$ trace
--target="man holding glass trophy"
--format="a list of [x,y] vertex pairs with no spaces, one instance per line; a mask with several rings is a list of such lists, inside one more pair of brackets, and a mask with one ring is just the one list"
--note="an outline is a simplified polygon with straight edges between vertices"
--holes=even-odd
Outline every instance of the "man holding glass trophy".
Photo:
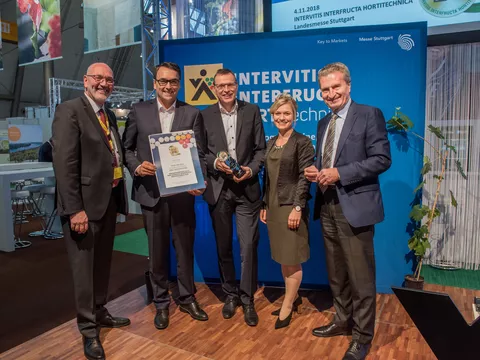
[[[237,307],[243,306],[245,322],[250,326],[257,326],[258,316],[254,307],[254,295],[257,288],[257,249],[259,238],[258,220],[262,202],[258,174],[263,165],[266,145],[263,125],[258,106],[236,99],[238,85],[234,73],[228,69],[219,69],[214,77],[214,89],[219,102],[202,111],[205,129],[205,153],[207,165],[208,186],[205,191],[204,198],[208,205],[216,238],[221,282],[226,299],[222,312],[224,319],[233,318]],[[240,245],[242,274],[239,286],[237,285],[232,250],[233,215],[236,215],[237,232]]]
[[203,194],[205,187],[204,176],[206,172],[205,158],[202,148],[204,133],[202,117],[198,109],[176,99],[180,87],[181,71],[176,63],[165,62],[156,67],[154,86],[157,95],[155,99],[134,104],[127,121],[123,137],[126,155],[126,164],[133,178],[132,200],[140,202],[149,245],[149,279],[152,289],[152,298],[157,310],[153,325],[158,329],[168,328],[170,298],[168,290],[170,231],[172,232],[172,241],[177,257],[177,271],[178,293],[175,300],[179,305],[180,311],[188,313],[195,320],[204,321],[208,320],[208,316],[196,301],[193,268],[194,255],[193,251],[195,231],[195,196]]

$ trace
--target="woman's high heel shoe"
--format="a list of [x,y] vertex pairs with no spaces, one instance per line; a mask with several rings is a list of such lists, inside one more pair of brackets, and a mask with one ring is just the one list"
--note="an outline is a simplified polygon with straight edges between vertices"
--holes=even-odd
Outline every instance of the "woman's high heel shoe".
[[[296,312],[299,314],[301,314],[303,310],[302,298],[299,296],[298,296],[293,303],[292,312]],[[280,312],[280,309],[278,309],[270,313],[274,316],[279,316]]]
[[275,329],[278,329],[283,328],[289,326],[290,322],[291,322],[294,309],[292,307],[292,310],[288,316],[284,319],[282,320],[278,317],[275,324]]

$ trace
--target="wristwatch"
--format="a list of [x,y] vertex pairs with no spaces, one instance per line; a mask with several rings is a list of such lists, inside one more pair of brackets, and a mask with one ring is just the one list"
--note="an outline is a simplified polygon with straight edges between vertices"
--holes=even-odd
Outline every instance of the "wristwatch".
[[300,206],[298,206],[298,205],[294,207],[294,210],[298,212],[302,212],[300,211],[302,210]]

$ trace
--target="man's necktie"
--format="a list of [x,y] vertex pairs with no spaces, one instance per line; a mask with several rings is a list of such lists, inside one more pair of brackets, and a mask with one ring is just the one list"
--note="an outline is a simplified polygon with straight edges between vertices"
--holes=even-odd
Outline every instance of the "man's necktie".
[[[119,167],[118,161],[113,144],[110,131],[109,126],[106,115],[103,109],[100,109],[98,112],[99,118],[102,124],[102,128],[104,132],[106,138],[109,145],[109,147],[112,153],[112,165],[115,172],[115,169]],[[116,187],[121,179],[115,179],[115,175],[114,174],[114,179],[112,185],[112,187]]]
[[324,149],[322,157],[322,168],[331,168],[333,165],[334,142],[335,138],[336,121],[339,115],[333,113],[330,120],[327,132],[327,137],[326,137]]

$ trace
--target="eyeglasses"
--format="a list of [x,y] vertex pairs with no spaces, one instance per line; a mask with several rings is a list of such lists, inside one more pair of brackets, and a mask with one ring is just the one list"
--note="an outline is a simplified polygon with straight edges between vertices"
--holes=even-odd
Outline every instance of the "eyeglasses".
[[166,79],[162,78],[160,79],[155,79],[160,86],[165,86],[169,83],[172,87],[177,87],[181,84],[180,83],[179,79]]
[[84,75],[87,76],[92,77],[92,78],[95,82],[100,83],[104,80],[105,80],[107,84],[112,84],[114,83],[114,79],[111,77],[105,77],[101,75],[95,75],[88,74]]
[[228,89],[235,89],[235,88],[237,85],[236,81],[235,83],[216,84],[213,85],[219,90]]

